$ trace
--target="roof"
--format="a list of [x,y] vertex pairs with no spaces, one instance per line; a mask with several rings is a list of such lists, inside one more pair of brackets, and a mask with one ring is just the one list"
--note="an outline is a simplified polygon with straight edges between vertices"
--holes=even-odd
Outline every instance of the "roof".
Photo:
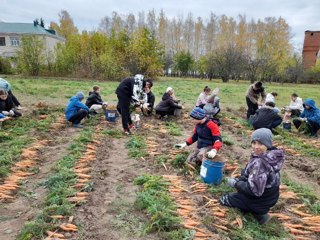
[[34,23],[12,23],[0,22],[0,33],[17,34],[27,34],[44,35],[52,37],[62,41],[66,41],[65,40],[64,38],[47,30],[39,25],[34,25]]

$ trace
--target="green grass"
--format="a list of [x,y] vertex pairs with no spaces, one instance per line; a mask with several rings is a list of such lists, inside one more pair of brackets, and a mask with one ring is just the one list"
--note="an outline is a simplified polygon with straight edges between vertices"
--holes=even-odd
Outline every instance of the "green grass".
[[86,149],[86,145],[91,141],[93,133],[93,127],[87,127],[81,131],[80,136],[70,145],[69,149],[70,153],[66,156],[59,160],[53,169],[54,173],[45,181],[44,185],[48,190],[47,196],[43,204],[41,212],[37,215],[36,219],[25,223],[25,225],[16,240],[44,239],[46,230],[55,230],[58,226],[56,220],[50,218],[51,215],[63,215],[67,216],[72,214],[74,204],[70,203],[67,198],[73,195],[76,191],[71,187],[76,181],[76,176],[73,170],[76,161]]
[[123,135],[121,131],[117,129],[106,129],[108,130],[103,130],[102,133],[103,134],[107,135],[114,138],[121,138]]
[[165,125],[168,130],[169,134],[173,136],[180,136],[182,135],[181,130],[181,129],[177,124],[177,123],[170,121],[171,122],[166,122],[166,124]]
[[137,177],[134,181],[135,184],[141,186],[141,191],[137,194],[136,204],[137,208],[146,211],[149,217],[149,221],[146,223],[144,231],[146,233],[158,231],[163,233],[160,234],[166,237],[163,239],[189,239],[188,236],[190,233],[184,229],[180,227],[181,219],[177,215],[176,211],[177,207],[174,201],[171,197],[168,191],[169,182],[160,176],[144,175]]
[[[13,91],[23,103],[23,97],[29,99],[34,100],[35,95],[37,100],[45,101],[56,105],[65,106],[70,96],[74,95],[77,91],[82,90],[86,95],[91,90],[93,85],[100,85],[102,98],[110,103],[115,103],[117,99],[114,91],[120,82],[102,82],[91,80],[84,80],[48,79],[44,78],[34,79],[30,78],[26,79],[8,76],[6,79],[13,85]],[[187,107],[194,106],[198,96],[203,90],[204,86],[208,85],[213,90],[216,86],[220,89],[219,94],[222,106],[237,109],[242,106],[246,107],[245,100],[245,94],[247,89],[250,84],[248,81],[232,81],[223,84],[221,80],[208,80],[177,78],[161,78],[155,81],[154,86],[152,90],[156,97],[156,104],[159,102],[167,87],[170,86],[175,89],[175,95],[184,102]],[[266,91],[269,92],[276,91],[279,95],[276,101],[277,106],[280,107],[288,105],[290,101],[290,97],[291,93],[295,92],[304,99],[310,97],[316,100],[318,99],[318,88],[316,85],[298,84],[293,84],[265,83]]]
[[141,136],[134,136],[130,138],[126,145],[129,150],[128,155],[133,158],[139,158],[144,157],[147,155],[146,150],[146,145],[143,137]]

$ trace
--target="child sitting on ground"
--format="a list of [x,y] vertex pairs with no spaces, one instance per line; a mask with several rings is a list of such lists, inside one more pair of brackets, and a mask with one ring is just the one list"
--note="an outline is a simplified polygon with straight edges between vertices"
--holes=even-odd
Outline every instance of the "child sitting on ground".
[[220,203],[225,206],[237,208],[244,212],[252,213],[256,220],[261,224],[267,223],[271,218],[268,213],[271,207],[273,207],[277,202],[279,198],[280,172],[284,162],[284,151],[281,149],[277,149],[272,146],[272,131],[266,128],[261,128],[253,132],[251,140],[251,144],[253,152],[249,161],[239,178],[228,178],[228,184],[236,189],[237,192],[226,194],[220,198]]
[[94,86],[93,88],[93,92],[89,92],[89,96],[87,100],[86,101],[86,106],[88,106],[90,110],[91,113],[96,114],[98,113],[96,112],[102,109],[102,108],[107,106],[107,103],[103,101],[100,95],[100,87],[98,86]]
[[181,149],[187,146],[192,144],[197,141],[197,148],[189,155],[187,159],[188,163],[194,166],[201,164],[206,155],[210,158],[214,158],[222,146],[222,142],[219,129],[216,123],[209,119],[207,117],[204,110],[199,107],[195,107],[190,114],[194,121],[195,125],[194,132],[192,136],[185,141],[187,142],[180,144],[176,144],[175,147]]
[[12,99],[12,96],[8,94],[9,93],[4,90],[0,89],[0,113],[5,116],[19,117],[23,115],[15,109],[15,107],[14,103]]

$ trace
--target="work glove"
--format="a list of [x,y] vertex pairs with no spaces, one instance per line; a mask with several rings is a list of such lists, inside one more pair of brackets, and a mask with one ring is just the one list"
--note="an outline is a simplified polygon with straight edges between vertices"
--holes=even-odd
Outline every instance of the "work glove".
[[300,121],[307,122],[307,118],[299,118]]
[[217,150],[215,149],[213,149],[208,152],[207,153],[208,158],[212,159],[216,156],[217,152]]
[[175,144],[174,147],[180,149],[182,149],[186,147],[188,145],[186,143],[183,143],[179,144]]
[[9,112],[9,116],[14,116],[15,114],[13,110],[10,110]]
[[230,187],[235,187],[235,185],[237,181],[237,179],[233,178],[227,178],[227,182]]
[[10,113],[7,111],[2,111],[2,113],[3,115],[8,116]]
[[142,106],[143,109],[148,109],[149,103],[144,103]]

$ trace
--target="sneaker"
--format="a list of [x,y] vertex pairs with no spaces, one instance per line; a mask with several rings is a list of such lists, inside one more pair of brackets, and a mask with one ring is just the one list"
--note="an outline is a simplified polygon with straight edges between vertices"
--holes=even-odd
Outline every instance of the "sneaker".
[[22,110],[22,107],[20,105],[15,108],[18,110]]
[[262,215],[254,215],[255,219],[257,220],[260,225],[263,225],[270,221],[271,217],[269,214],[264,214]]
[[72,127],[77,128],[83,128],[84,126],[80,124],[72,124]]
[[132,135],[131,131],[129,129],[125,129],[123,132],[124,134],[130,136],[128,135]]

